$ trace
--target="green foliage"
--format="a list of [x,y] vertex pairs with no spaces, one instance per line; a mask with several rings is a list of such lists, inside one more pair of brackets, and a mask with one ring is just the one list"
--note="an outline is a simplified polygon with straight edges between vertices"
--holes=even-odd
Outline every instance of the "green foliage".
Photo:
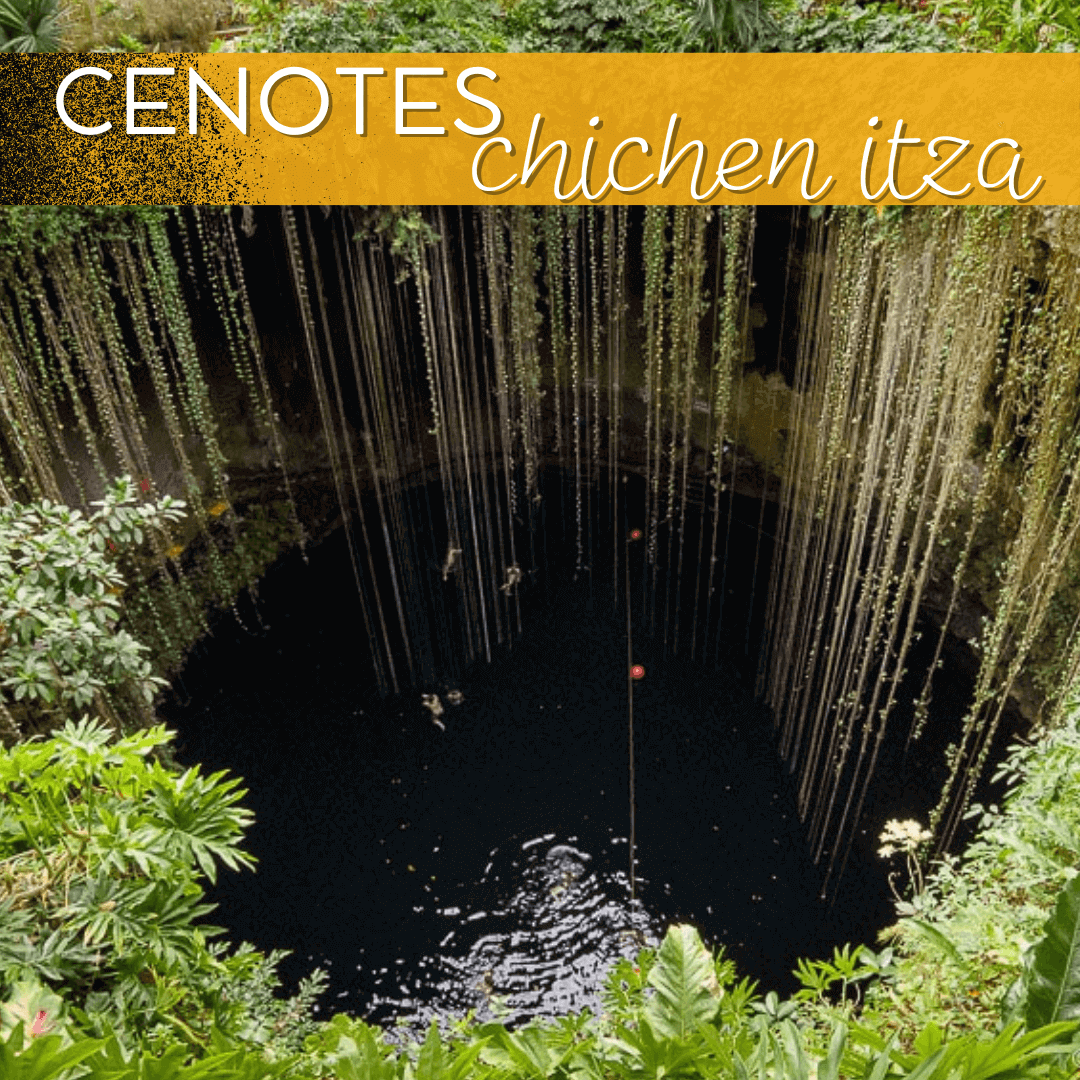
[[646,1001],[645,1014],[653,1031],[664,1036],[684,1036],[715,1016],[719,1007],[720,987],[711,957],[692,926],[676,926],[669,929],[660,950],[657,963],[650,972],[648,982],[656,992]]
[[58,244],[71,240],[88,230],[100,232],[107,238],[122,238],[129,235],[132,222],[163,221],[169,208],[159,207],[121,206],[117,207],[49,206],[0,206],[0,252],[25,251],[46,251]]
[[510,51],[553,52],[656,52],[681,51],[690,48],[694,35],[691,11],[687,5],[666,0],[521,0],[511,10],[510,15],[515,21],[518,47]]
[[[853,1029],[852,1040],[870,1048],[878,1057],[876,1065],[887,1059],[891,1066],[882,1075],[882,1079],[899,1075],[912,1080],[945,1080],[952,1077],[962,1077],[966,1080],[1015,1080],[1055,1074],[1064,1077],[1068,1072],[1068,1065],[1061,1059],[1064,1051],[1071,1049],[1068,1045],[1055,1043],[1056,1039],[1064,1039],[1074,1033],[1076,1025],[1071,1023],[1052,1024],[1032,1032],[1022,1033],[1022,1023],[1013,1022],[989,1038],[974,1033],[949,1040],[935,1023],[927,1024],[914,1040],[914,1053],[903,1053],[895,1047],[894,1042],[865,1027],[857,1026]],[[1054,1058],[1058,1058],[1056,1071],[1051,1068]]]
[[[1002,806],[973,806],[969,815],[979,819],[979,832],[960,860],[947,856],[928,875],[925,889],[897,907],[903,917],[892,932],[897,939],[894,977],[871,987],[862,1013],[866,1025],[886,1025],[910,1038],[929,1021],[954,1031],[981,1031],[995,1026],[1001,1013],[1012,1019],[1054,1018],[1054,1013],[1041,1005],[1027,1015],[1024,990],[1040,978],[1032,973],[1033,943],[1045,936],[1047,921],[1080,863],[1080,718],[1075,706],[1061,726],[1030,744],[1016,745],[993,779],[1009,787]],[[1068,952],[1047,944],[1042,947],[1044,988],[1053,987],[1071,997],[1062,980],[1069,967]],[[1068,932],[1069,911],[1058,926],[1058,937]]]
[[1073,0],[943,0],[938,5],[938,13],[943,23],[952,29],[962,47],[1003,52],[1074,51],[1080,47],[1080,15]]
[[[239,780],[191,769],[173,772],[156,759],[173,736],[159,726],[116,741],[102,725],[83,719],[46,740],[35,739],[0,752],[0,999],[0,1034],[13,1054],[24,1032],[33,1038],[33,1058],[23,1051],[19,1059],[53,1063],[74,1038],[99,1040],[86,1059],[90,1077],[142,1077],[159,1054],[171,1060],[177,1076],[276,1076],[268,1063],[295,1055],[315,1026],[310,1011],[327,980],[316,971],[290,1000],[277,997],[279,952],[266,957],[244,944],[234,950],[207,940],[222,932],[201,922],[212,908],[203,902],[202,878],[215,879],[219,863],[235,871],[255,864],[239,843],[253,816],[240,806]],[[214,1063],[215,1072],[184,1071],[193,1058]],[[40,1048],[54,1032],[62,1038],[49,1053]]]
[[124,52],[138,53],[147,51],[144,44],[128,34],[122,32],[117,35],[118,43]]
[[602,999],[605,1010],[612,1015],[625,1014],[634,1008],[643,1005],[645,998],[645,990],[652,967],[656,961],[656,953],[652,950],[643,950],[637,954],[635,963],[625,958],[620,958],[611,968],[605,978],[602,990]]
[[100,1049],[96,1041],[85,1040],[65,1047],[62,1038],[52,1035],[36,1036],[21,1023],[0,1044],[0,1074],[7,1080],[52,1080],[72,1075],[67,1071]]
[[1035,947],[1024,977],[1025,1022],[1030,1031],[1061,1020],[1080,1020],[1080,876],[1073,878],[1061,892],[1055,909],[1045,928],[1044,937]]
[[182,517],[184,504],[168,497],[139,503],[134,483],[127,476],[115,482],[90,515],[45,500],[37,504],[0,506],[0,701],[30,704],[60,717],[77,715],[101,693],[132,689],[149,703],[160,680],[152,675],[145,647],[117,626],[125,582],[117,564],[121,555],[143,545],[152,530],[162,530]]
[[892,950],[885,950],[879,955],[864,946],[850,947],[834,948],[832,960],[800,960],[794,973],[803,986],[795,995],[796,1000],[824,1002],[826,993],[838,985],[841,1001],[847,1000],[848,988],[873,978],[892,974]]
[[776,25],[775,0],[698,0],[693,28],[702,37],[708,48],[718,51],[754,51],[774,36]]
[[931,52],[950,51],[956,47],[947,33],[939,27],[910,13],[882,10],[877,4],[863,8],[856,6],[828,7],[824,12],[808,14],[789,13],[782,22],[782,51],[805,52]]
[[[691,926],[671,927],[658,954],[640,953],[637,964],[621,960],[608,975],[604,1013],[596,1018],[586,1013],[550,1021],[535,1021],[512,1032],[496,1022],[478,1025],[465,1021],[447,1036],[433,1022],[422,1042],[403,1051],[390,1045],[376,1029],[340,1014],[307,1040],[307,1049],[322,1073],[349,1080],[573,1080],[723,1077],[735,1080],[938,1080],[1065,1080],[1068,1072],[1064,1041],[1076,1026],[1065,1022],[1025,1033],[1015,1022],[995,1034],[972,1034],[949,1039],[937,1025],[927,1024],[907,1048],[894,1036],[859,1024],[829,1023],[822,1043],[789,1001],[754,1011],[743,1007],[733,1012],[717,1007],[733,989],[724,960],[711,957]],[[839,961],[854,973],[856,953],[846,949]]]
[[[162,1051],[133,1050],[124,1046],[114,1033],[103,1039],[87,1038],[78,1033],[67,1044],[58,1036],[26,1036],[21,1024],[0,1046],[0,1074],[7,1080],[72,1080],[77,1077],[81,1080],[259,1080],[286,1075],[293,1069],[294,1061],[271,1062],[260,1053],[247,1048],[224,1048],[194,1061],[186,1046],[175,1044]],[[218,1046],[228,1047],[228,1040],[218,1036]]]
[[425,220],[418,207],[366,207],[356,211],[359,217],[358,226],[354,239],[383,238],[389,241],[391,254],[404,262],[407,268],[397,279],[398,284],[421,267],[423,251],[428,247],[440,242],[441,238]]
[[677,0],[522,0],[504,6],[494,0],[346,0],[330,7],[279,7],[263,2],[260,7],[261,28],[242,43],[243,50],[354,52],[518,52],[669,51],[683,48],[691,35],[691,12]]
[[940,26],[912,12],[896,10],[893,5],[831,6],[820,12],[814,3],[792,8],[781,0],[662,0],[519,0],[515,3],[476,0],[348,0],[333,5],[297,6],[274,0],[259,0],[246,6],[256,31],[239,45],[249,51],[404,52],[518,51],[539,52],[649,52],[705,50],[811,52],[916,52],[954,49],[954,39]]
[[28,53],[60,51],[61,43],[58,0],[0,0],[0,52]]
[[69,724],[49,741],[33,740],[0,752],[0,900],[4,914],[0,945],[0,981],[9,985],[28,979],[62,982],[70,999],[90,1010],[111,1014],[111,1022],[139,1024],[157,1014],[162,981],[199,966],[213,967],[204,939],[218,931],[197,924],[211,908],[201,902],[200,875],[214,876],[216,860],[234,869],[254,864],[237,844],[252,815],[236,805],[243,792],[222,774],[206,777],[191,769],[177,776],[149,758],[172,737],[160,727],[112,743],[107,728],[85,720]]
[[252,35],[241,44],[242,49],[254,51],[385,52],[429,51],[434,52],[507,52],[508,44],[503,32],[502,10],[494,0],[468,0],[462,3],[451,3],[446,0],[397,0],[376,4],[361,0],[347,0],[331,7],[287,8],[277,17],[266,11],[267,25],[262,34]]

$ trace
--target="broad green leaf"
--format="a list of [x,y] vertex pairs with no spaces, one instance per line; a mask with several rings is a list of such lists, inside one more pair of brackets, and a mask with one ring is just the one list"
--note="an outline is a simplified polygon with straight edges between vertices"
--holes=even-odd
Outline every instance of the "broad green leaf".
[[544,1029],[530,1025],[515,1032],[507,1031],[499,1025],[492,1025],[497,1039],[510,1062],[526,1075],[539,1080],[549,1077],[557,1072],[574,1051],[574,1046],[560,1047],[547,1040]]
[[785,1020],[779,1026],[779,1037],[773,1034],[776,1041],[775,1059],[779,1065],[782,1061],[785,1074],[793,1080],[811,1080],[811,1066],[803,1046],[799,1031],[791,1021]]
[[645,1014],[654,1031],[663,1036],[684,1037],[697,1029],[698,1025],[712,1020],[719,1007],[720,989],[711,955],[692,926],[677,925],[670,927],[658,953],[657,962],[649,973],[648,982],[655,991],[646,1004]]
[[340,1080],[394,1080],[398,1071],[393,1057],[386,1058],[371,1028],[366,1025],[357,1024],[355,1029],[356,1037],[342,1036],[338,1042],[335,1064],[335,1069]]
[[1080,1019],[1080,875],[1072,879],[1060,893],[1055,909],[1045,926],[1044,936],[1035,947],[1030,966],[1025,973],[1026,1027],[1031,1030],[1059,1021]]
[[61,1038],[55,1035],[29,1039],[25,1037],[21,1023],[6,1040],[0,1042],[0,1075],[6,1080],[56,1080],[70,1075],[69,1070],[75,1065],[94,1054],[102,1046],[99,1040],[82,1040],[63,1048]]
[[486,1040],[482,1039],[459,1050],[452,1063],[445,1073],[446,1080],[462,1080],[471,1072],[486,1044]]
[[445,1069],[445,1055],[439,1034],[437,1022],[433,1019],[419,1053],[416,1071],[416,1080],[442,1080],[442,1075]]
[[848,1028],[843,1022],[838,1022],[833,1032],[827,1056],[819,1065],[817,1072],[817,1080],[839,1080],[839,1072],[841,1062],[847,1042]]
[[183,1045],[175,1045],[170,1047],[162,1055],[151,1058],[145,1056],[141,1059],[140,1080],[174,1080],[181,1072],[184,1061],[190,1051]]
[[1018,1021],[1006,1026],[995,1038],[986,1040],[961,1040],[955,1061],[963,1064],[965,1080],[990,1080],[993,1076],[1001,1077],[1030,1069],[1035,1058],[1055,1052],[1060,1048],[1047,1046],[1058,1038],[1063,1038],[1075,1028],[1073,1023],[1050,1024],[1018,1037],[1021,1025]]

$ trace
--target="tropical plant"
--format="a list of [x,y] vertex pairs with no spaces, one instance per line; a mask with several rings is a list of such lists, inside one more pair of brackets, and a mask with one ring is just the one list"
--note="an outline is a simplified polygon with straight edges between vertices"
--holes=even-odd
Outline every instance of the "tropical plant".
[[1080,876],[1073,878],[1060,893],[1056,907],[1046,925],[1043,938],[1033,949],[1023,977],[1022,994],[1025,1024],[1030,1031],[1060,1021],[1080,1021]]
[[941,20],[954,27],[962,43],[970,47],[1005,52],[1034,52],[1064,50],[1073,51],[1080,47],[1080,17],[1073,0],[944,0],[937,0],[935,7]]
[[711,51],[752,51],[759,47],[762,41],[770,38],[776,23],[775,3],[771,0],[698,0],[693,27],[703,38]]
[[59,0],[0,0],[0,52],[32,53],[37,52],[58,52],[61,46],[61,36],[59,24]]
[[892,959],[892,950],[887,949],[878,954],[864,946],[853,947],[846,945],[834,948],[832,960],[801,959],[798,963],[794,973],[803,987],[794,995],[795,1000],[825,1003],[828,992],[838,989],[840,1002],[847,1005],[849,990],[870,979],[890,976],[893,972]]
[[[927,1024],[914,1041],[914,1053],[904,1053],[897,1047],[895,1036],[887,1040],[878,1032],[857,1024],[852,1030],[852,1042],[868,1048],[877,1059],[868,1062],[874,1075],[881,1069],[880,1080],[900,1075],[912,1080],[945,1080],[959,1075],[968,1080],[1017,1080],[1045,1075],[1056,1058],[1059,1062],[1058,1073],[1063,1079],[1068,1073],[1068,1065],[1060,1061],[1073,1048],[1065,1040],[1075,1032],[1075,1023],[1051,1024],[1031,1032],[1024,1032],[1022,1022],[1012,1022],[990,1037],[976,1032],[949,1040],[935,1023]],[[869,1070],[858,1070],[864,1077]]]
[[[1073,1023],[1055,1023],[1027,1033],[1015,1022],[995,1034],[974,1033],[950,1039],[934,1024],[926,1025],[908,1048],[901,1045],[896,1035],[841,1021],[828,1024],[822,1046],[794,1002],[781,1002],[772,993],[753,1010],[744,999],[734,1011],[722,1005],[736,989],[729,962],[711,955],[692,926],[672,926],[659,949],[616,964],[606,979],[605,1012],[597,1018],[585,1013],[552,1021],[535,1021],[513,1031],[498,1023],[461,1023],[445,1035],[433,1022],[420,1044],[403,1051],[389,1044],[379,1031],[358,1020],[339,1015],[307,1040],[307,1048],[323,1070],[346,1080],[577,1080],[730,1077],[736,1080],[868,1080],[1066,1080]],[[844,949],[842,966],[854,967],[856,952]]]
[[214,1052],[193,1060],[189,1048],[177,1042],[161,1050],[142,1050],[125,1047],[115,1034],[102,1038],[87,1038],[75,1030],[65,1038],[58,1035],[38,1035],[21,1023],[0,1044],[0,1075],[6,1080],[70,1080],[77,1076],[81,1080],[261,1080],[295,1073],[295,1061],[291,1059],[275,1062],[248,1048],[230,1046],[228,1040],[219,1035]]
[[197,768],[173,773],[152,756],[173,737],[159,726],[116,741],[102,724],[85,720],[70,723],[48,741],[37,739],[0,751],[0,983],[11,995],[2,1017],[4,1034],[20,1019],[31,1024],[40,1012],[53,1024],[64,1010],[40,1003],[41,987],[55,986],[85,1031],[106,1038],[114,1031],[129,1041],[156,1044],[182,1033],[185,1046],[209,1050],[216,1030],[251,1046],[282,1045],[305,1034],[311,1004],[325,981],[317,976],[290,1002],[272,1001],[278,953],[268,959],[243,946],[231,955],[207,942],[221,931],[200,921],[213,908],[203,902],[202,878],[215,880],[219,863],[236,871],[255,862],[238,844],[252,816],[237,804],[245,792],[221,773],[204,777]]
[[[168,496],[138,503],[134,481],[127,476],[111,484],[91,515],[46,500],[30,505],[16,504],[0,507],[0,712],[6,720],[9,735],[18,729],[13,709],[20,705],[23,717],[54,719],[76,716],[93,703],[102,711],[108,711],[108,694],[130,692],[147,703],[163,681],[153,676],[143,646],[117,625],[125,583],[119,564],[121,557],[144,544],[152,530],[163,530],[183,516],[183,503]],[[144,496],[150,481],[144,481]]]
[[827,6],[824,11],[788,12],[781,21],[783,43],[778,46],[783,51],[808,52],[939,52],[954,49],[956,44],[942,27],[908,12],[883,9],[884,5],[866,6]]
[[671,51],[685,48],[691,39],[689,9],[679,0],[522,0],[504,5],[492,0],[383,0],[375,5],[365,0],[347,0],[333,5],[302,7],[276,4],[275,0],[258,0],[254,5],[257,30],[240,44],[246,50],[381,52],[520,52]]
[[1074,706],[1057,728],[1036,742],[1016,744],[992,780],[1008,788],[1000,806],[972,805],[969,816],[978,821],[978,832],[961,857],[945,856],[927,875],[925,889],[896,907],[902,917],[890,933],[894,940],[893,976],[870,987],[861,1013],[865,1025],[886,1025],[911,1040],[929,1021],[952,1031],[976,1032],[993,1028],[1002,1018],[1036,1023],[1071,1015],[1055,1013],[1048,986],[1063,994],[1062,1006],[1076,995],[1064,973],[1076,970],[1076,956],[1065,947],[1077,929],[1069,920],[1075,916],[1077,869],[1080,865],[1080,713]]

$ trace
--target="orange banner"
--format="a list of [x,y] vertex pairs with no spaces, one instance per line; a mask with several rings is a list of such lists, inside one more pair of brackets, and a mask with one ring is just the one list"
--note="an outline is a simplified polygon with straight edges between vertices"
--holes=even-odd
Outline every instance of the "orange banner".
[[0,197],[6,203],[535,204],[575,203],[934,204],[1080,204],[1080,55],[858,54],[317,54],[85,54],[5,57],[0,65]]

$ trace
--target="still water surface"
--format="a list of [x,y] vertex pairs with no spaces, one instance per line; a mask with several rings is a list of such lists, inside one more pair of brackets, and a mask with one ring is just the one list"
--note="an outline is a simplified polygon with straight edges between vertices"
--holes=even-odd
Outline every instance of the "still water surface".
[[[379,1021],[422,1021],[434,1011],[487,1014],[496,996],[519,1018],[596,1004],[597,979],[612,960],[656,939],[670,921],[691,921],[765,989],[794,990],[790,972],[800,956],[824,955],[845,941],[867,941],[892,918],[883,867],[857,850],[839,902],[830,908],[818,900],[821,877],[806,851],[787,778],[773,750],[770,718],[751,697],[752,676],[724,657],[718,667],[674,660],[642,635],[633,656],[647,671],[634,690],[637,776],[637,903],[629,898],[626,661],[625,615],[569,575],[545,597],[538,587],[527,605],[525,633],[496,660],[434,688],[446,707],[438,728],[416,692],[380,701],[372,692],[342,543],[330,540],[305,564],[288,558],[263,582],[258,611],[245,613],[246,631],[226,618],[192,658],[164,714],[180,732],[180,761],[243,775],[256,818],[246,845],[259,859],[257,872],[224,873],[209,898],[220,905],[212,920],[262,948],[293,950],[282,969],[287,985],[321,965],[332,977],[321,1011],[344,1010]],[[461,704],[448,704],[449,690],[461,691]]]

